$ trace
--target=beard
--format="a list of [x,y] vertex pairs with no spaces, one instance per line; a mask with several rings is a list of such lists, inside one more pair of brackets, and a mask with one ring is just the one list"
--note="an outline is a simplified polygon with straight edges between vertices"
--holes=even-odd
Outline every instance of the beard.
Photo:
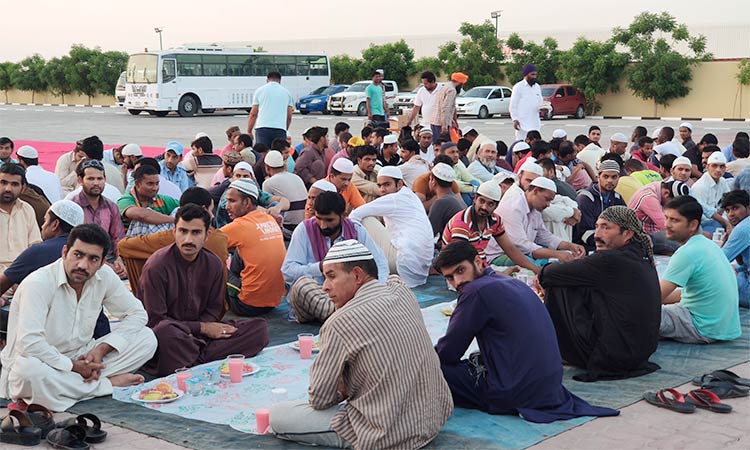
[[537,82],[537,80],[535,79],[527,79],[528,84],[531,86],[535,85]]
[[495,169],[496,165],[496,159],[494,158],[479,158],[481,164],[491,171]]
[[342,225],[341,223],[336,227],[334,228],[320,229],[322,235],[328,237],[332,236],[338,233],[342,229]]

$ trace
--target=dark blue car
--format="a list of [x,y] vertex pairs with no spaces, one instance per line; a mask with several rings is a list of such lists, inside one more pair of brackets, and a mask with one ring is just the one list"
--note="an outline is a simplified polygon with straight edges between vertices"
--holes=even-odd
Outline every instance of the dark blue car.
[[346,89],[349,85],[333,85],[329,86],[323,86],[316,89],[308,95],[301,97],[295,106],[300,113],[304,115],[310,112],[320,112],[324,114],[330,114],[327,108],[327,103],[330,96],[338,93]]

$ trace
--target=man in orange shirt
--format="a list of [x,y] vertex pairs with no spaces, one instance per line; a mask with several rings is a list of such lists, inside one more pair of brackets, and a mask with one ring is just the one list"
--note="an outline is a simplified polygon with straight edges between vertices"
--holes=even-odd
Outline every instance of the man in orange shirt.
[[281,229],[274,218],[266,213],[256,209],[259,192],[254,182],[248,179],[236,179],[227,188],[227,211],[233,221],[220,229],[228,236],[228,247],[236,249],[230,264],[227,287],[227,301],[231,311],[241,316],[256,316],[264,314],[278,306],[286,291],[281,269],[286,253]]
[[327,178],[337,189],[344,199],[346,203],[345,217],[354,209],[365,204],[365,201],[356,186],[351,182],[354,170],[354,166],[352,162],[345,158],[340,158],[333,162],[331,169],[330,174]]

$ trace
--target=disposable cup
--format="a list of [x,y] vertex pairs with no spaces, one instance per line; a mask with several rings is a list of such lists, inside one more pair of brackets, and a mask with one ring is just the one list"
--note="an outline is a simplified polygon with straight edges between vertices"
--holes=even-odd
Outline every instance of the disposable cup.
[[233,355],[229,355],[227,359],[230,376],[230,382],[234,383],[238,383],[242,381],[243,370],[244,362],[244,355],[240,354]]
[[313,343],[313,333],[299,333],[298,336],[298,340],[300,351],[300,357],[303,359],[310,359],[312,355]]
[[186,385],[186,381],[192,377],[192,374],[189,369],[185,368],[180,368],[175,370],[177,385],[181,391],[186,392],[187,390]]
[[270,413],[269,409],[265,408],[259,408],[255,410],[256,424],[256,429],[259,434],[266,434],[268,431],[270,420]]

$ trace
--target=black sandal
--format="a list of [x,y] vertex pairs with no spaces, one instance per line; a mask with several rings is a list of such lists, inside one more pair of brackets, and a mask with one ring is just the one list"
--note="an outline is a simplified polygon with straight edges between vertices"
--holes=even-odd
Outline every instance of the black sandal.
[[41,430],[41,439],[45,439],[48,433],[56,427],[56,425],[53,417],[53,413],[43,406],[38,404],[29,404],[26,410],[27,415],[33,424]]
[[[84,429],[86,434],[85,441],[89,443],[101,443],[106,439],[107,435],[106,431],[101,430],[101,421],[95,414],[86,413],[76,416],[78,417],[71,417],[57,424],[58,429],[73,425],[77,425]],[[89,427],[87,419],[92,423]]]
[[[694,404],[686,402],[682,394],[673,389],[663,389],[656,393],[650,392],[643,393],[644,400],[656,406],[672,410],[673,411],[683,413],[691,413],[695,412],[696,408]],[[667,396],[666,394],[670,394],[672,396]]]
[[717,395],[720,399],[724,399],[746,397],[750,394],[750,389],[728,381],[715,380],[702,384],[702,388],[710,391]]
[[709,390],[703,389],[697,389],[691,391],[685,395],[686,402],[694,404],[696,407],[705,409],[719,413],[730,413],[732,410],[732,406],[721,402],[719,397],[714,393]]
[[70,450],[86,450],[90,449],[90,445],[85,441],[86,435],[86,431],[79,425],[70,425],[64,428],[59,428],[52,431],[48,434],[47,439],[48,444],[57,449]]
[[[41,430],[33,424],[30,418],[25,412],[17,410],[11,410],[7,416],[2,420],[0,427],[0,442],[17,445],[30,446],[34,446],[39,444],[41,440]],[[15,424],[13,419],[18,422]]]

